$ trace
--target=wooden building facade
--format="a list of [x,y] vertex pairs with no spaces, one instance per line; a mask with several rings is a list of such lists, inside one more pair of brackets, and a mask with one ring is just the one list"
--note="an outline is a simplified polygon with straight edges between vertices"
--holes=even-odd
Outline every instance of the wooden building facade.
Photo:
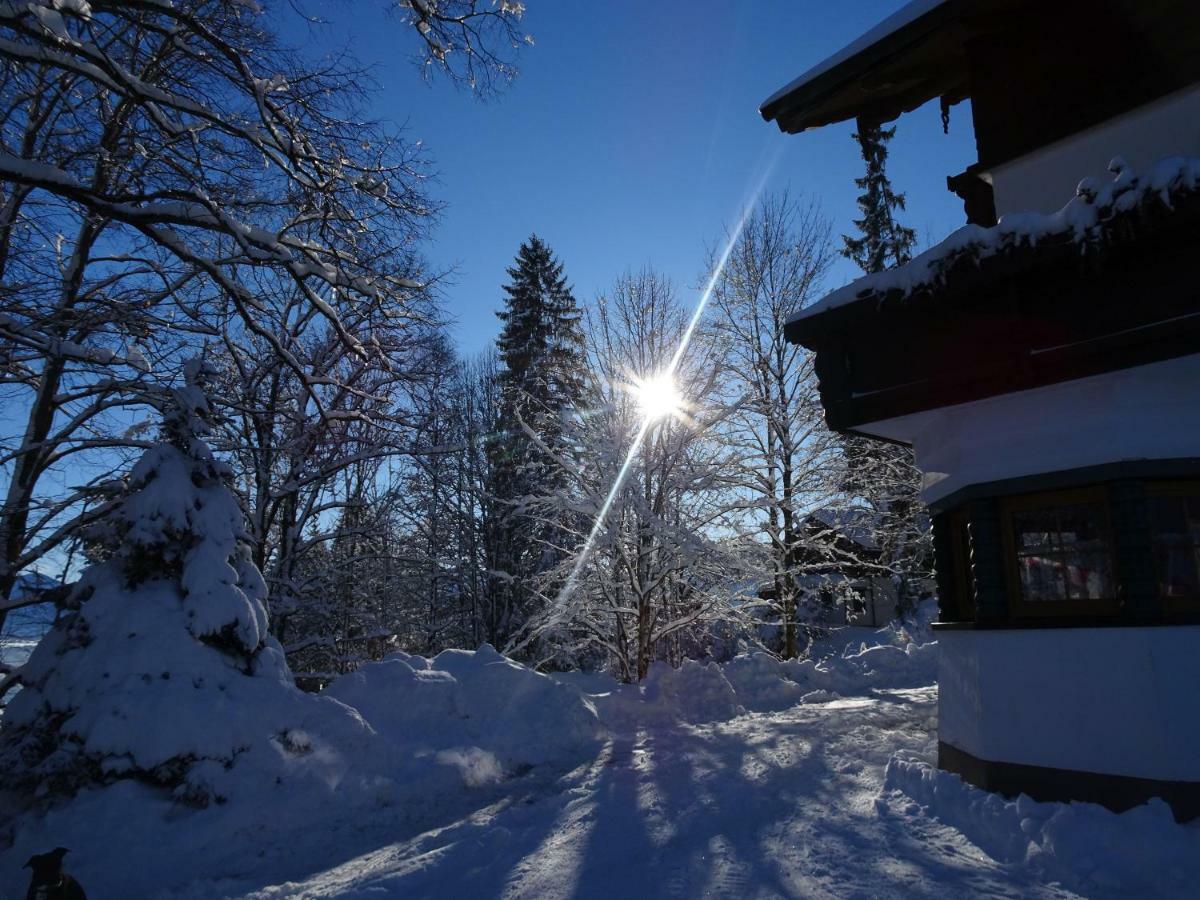
[[1200,249],[1200,5],[1174,0],[919,0],[767,100],[762,115],[792,133],[851,118],[878,124],[939,97],[945,109],[969,97],[979,161],[947,182],[964,200],[969,224],[903,268],[860,279],[798,314],[787,326],[788,338],[813,350],[829,426],[910,445],[925,476],[924,498],[932,510],[940,603],[939,763],[981,787],[1043,799],[1085,799],[1124,809],[1159,795],[1184,819],[1200,816],[1200,419],[1200,291],[1194,262]]

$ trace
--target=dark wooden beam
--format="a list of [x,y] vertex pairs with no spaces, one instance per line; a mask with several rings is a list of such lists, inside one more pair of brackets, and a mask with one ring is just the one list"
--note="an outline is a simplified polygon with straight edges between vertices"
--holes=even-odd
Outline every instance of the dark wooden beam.
[[1062,769],[980,759],[946,742],[938,741],[938,767],[959,775],[969,784],[1013,798],[1023,793],[1040,802],[1080,801],[1100,804],[1116,812],[1123,812],[1157,797],[1162,799],[1170,806],[1177,822],[1186,822],[1200,817],[1200,782],[1169,781]]
[[788,323],[786,337],[816,351],[816,368],[828,424],[836,430],[855,430],[873,422],[1200,352],[1200,289],[1196,285],[1193,260],[1200,238],[1200,193],[1173,199],[1173,207],[1139,209],[1113,226],[1114,241],[1085,250],[1067,235],[1015,247],[984,258],[966,255],[949,265],[937,282],[910,293],[867,294],[856,301]]

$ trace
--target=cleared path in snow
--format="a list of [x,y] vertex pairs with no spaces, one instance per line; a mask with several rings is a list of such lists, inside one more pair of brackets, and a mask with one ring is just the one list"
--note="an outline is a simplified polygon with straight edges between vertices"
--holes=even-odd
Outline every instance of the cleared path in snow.
[[955,830],[928,817],[894,810],[878,800],[887,761],[895,750],[928,751],[936,708],[936,688],[930,687],[799,706],[778,713],[750,714],[720,724],[650,729],[614,738],[593,762],[552,783],[534,774],[512,784],[506,798],[448,825],[372,851],[304,881],[261,889],[252,898],[463,898],[838,897],[1077,897],[1060,886],[1041,884],[1030,869],[996,863]]

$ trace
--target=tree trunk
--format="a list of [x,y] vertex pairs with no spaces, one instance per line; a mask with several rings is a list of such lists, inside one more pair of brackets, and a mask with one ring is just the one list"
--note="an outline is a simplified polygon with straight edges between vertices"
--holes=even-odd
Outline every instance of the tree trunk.
[[[46,440],[53,424],[55,409],[54,399],[58,391],[65,365],[61,358],[46,361],[29,417],[22,447],[24,451],[15,460],[13,473],[3,507],[0,511],[0,543],[4,556],[0,566],[0,596],[9,601],[19,573],[20,560],[27,538],[26,531],[30,507],[45,451],[40,445]],[[0,608],[0,629],[7,618],[7,610]]]

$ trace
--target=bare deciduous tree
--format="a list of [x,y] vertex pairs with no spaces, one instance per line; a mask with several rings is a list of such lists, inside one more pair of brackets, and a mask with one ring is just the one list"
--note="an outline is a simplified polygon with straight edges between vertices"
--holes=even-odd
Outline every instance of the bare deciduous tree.
[[806,512],[835,503],[839,494],[838,441],[824,423],[810,352],[784,338],[786,319],[815,299],[832,258],[830,227],[813,204],[801,204],[786,194],[767,200],[749,213],[715,282],[712,301],[716,309],[713,328],[720,337],[726,389],[736,396],[737,412],[730,418],[727,435],[738,449],[737,485],[749,502],[751,527],[767,544],[768,577],[782,630],[782,656],[792,658],[798,654],[797,603],[805,563],[804,548],[814,537],[803,525]]
[[[560,524],[572,521],[576,530],[562,566],[545,581],[553,587],[547,613],[533,623],[541,658],[563,664],[589,662],[607,667],[628,682],[644,677],[654,659],[677,663],[690,656],[703,655],[712,624],[730,616],[728,588],[734,561],[717,537],[735,500],[729,489],[727,448],[713,437],[729,410],[717,396],[718,371],[712,343],[700,336],[692,341],[671,376],[681,399],[679,409],[649,423],[637,400],[637,382],[663,375],[687,331],[688,313],[678,303],[669,279],[647,270],[620,278],[611,291],[597,301],[588,321],[589,359],[599,391],[597,404],[576,421],[575,442],[582,454],[578,460],[558,458],[571,477],[565,490],[539,499],[534,507]],[[592,544],[585,544],[592,528],[599,521]]]
[[[279,331],[277,297],[287,296],[291,314],[316,319],[345,347],[346,359],[371,360],[381,349],[361,323],[390,319],[393,330],[422,317],[423,298],[412,250],[437,208],[424,193],[425,163],[418,148],[363,116],[365,72],[346,55],[314,63],[276,41],[277,17],[295,13],[291,5],[268,11],[238,0],[96,0],[73,2],[22,0],[0,6],[0,356],[8,419],[20,423],[0,449],[9,480],[0,513],[0,621],[11,606],[16,575],[71,539],[105,477],[69,490],[47,488],[47,474],[68,468],[76,478],[92,455],[136,446],[147,370],[163,380],[196,345],[222,341],[232,316],[245,337],[286,365],[321,419],[341,419],[335,401],[356,391],[345,384],[326,390],[345,370],[318,368],[290,330]],[[403,4],[399,17],[428,65],[484,93],[512,75],[511,61],[520,43],[520,4],[458,0]]]

